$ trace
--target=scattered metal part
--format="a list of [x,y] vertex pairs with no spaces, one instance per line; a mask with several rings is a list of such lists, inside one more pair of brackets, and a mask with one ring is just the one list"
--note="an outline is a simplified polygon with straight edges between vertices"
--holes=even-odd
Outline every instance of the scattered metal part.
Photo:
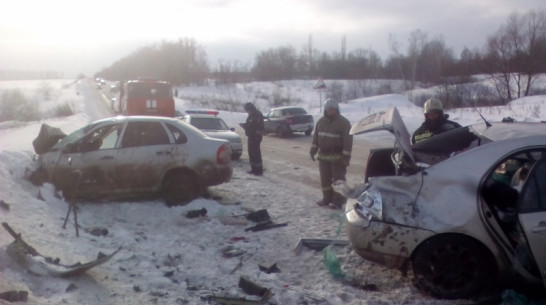
[[267,222],[271,221],[271,218],[266,209],[262,209],[257,211],[249,213],[245,215],[246,219],[247,219],[254,222],[259,223]]
[[26,291],[18,291],[12,290],[14,291],[10,291],[2,292],[0,294],[0,299],[10,302],[27,302],[28,298],[28,292]]
[[4,208],[4,209],[8,210],[10,209],[10,205],[9,204],[2,200],[0,200],[0,207]]
[[260,298],[251,298],[239,297],[229,296],[209,295],[211,296],[207,296],[203,299],[206,301],[211,301],[222,304],[227,305],[246,305],[263,304],[264,301]]
[[263,298],[267,296],[272,296],[272,293],[270,289],[266,288],[259,284],[250,280],[250,279],[244,276],[241,276],[239,282],[238,286],[246,293],[251,295],[255,295]]
[[339,246],[346,246],[350,245],[348,240],[325,239],[312,239],[300,238],[294,250],[295,254],[298,255],[301,251],[301,249],[305,246],[314,250],[320,251],[330,245]]
[[6,251],[11,258],[32,273],[39,275],[48,275],[56,277],[67,277],[80,274],[96,266],[103,264],[120,251],[121,247],[109,255],[106,255],[100,252],[95,260],[83,264],[78,262],[72,265],[68,265],[60,264],[60,259],[43,256],[21,238],[21,235],[16,233],[5,221],[2,225],[11,235],[16,240],[7,246]]
[[268,274],[275,273],[279,273],[282,271],[277,267],[277,263],[274,263],[274,264],[268,267],[262,265],[258,265],[260,270]]
[[232,274],[243,266],[243,256],[241,256],[240,259],[239,264],[238,262],[237,266],[234,267],[230,273],[231,274]]
[[188,211],[185,215],[186,218],[193,218],[202,217],[206,216],[207,212],[208,211],[204,208],[202,208],[198,210],[192,210]]
[[245,229],[245,231],[251,231],[253,232],[266,230],[274,228],[287,226],[287,223],[274,223],[270,221],[269,222],[261,223],[255,226],[251,227]]
[[96,227],[89,229],[85,229],[86,232],[94,236],[100,237],[101,236],[107,236],[109,232],[108,231],[106,228],[100,227]]
[[227,258],[239,256],[245,253],[246,253],[246,251],[236,247],[230,245],[226,247],[221,250],[224,257],[228,257]]

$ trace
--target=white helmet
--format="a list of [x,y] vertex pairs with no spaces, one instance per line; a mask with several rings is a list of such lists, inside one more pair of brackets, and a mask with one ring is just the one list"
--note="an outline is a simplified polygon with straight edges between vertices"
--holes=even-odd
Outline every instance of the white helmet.
[[443,112],[443,106],[441,101],[435,98],[429,98],[425,103],[423,109],[424,107],[424,114],[426,114],[436,112]]
[[331,99],[327,99],[324,103],[324,111],[326,111],[331,108],[333,108],[339,111],[339,106],[337,102],[333,99],[329,98]]

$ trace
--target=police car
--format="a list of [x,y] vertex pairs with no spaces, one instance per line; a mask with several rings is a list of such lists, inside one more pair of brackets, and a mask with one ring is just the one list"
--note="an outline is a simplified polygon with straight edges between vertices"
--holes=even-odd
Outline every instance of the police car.
[[235,160],[239,159],[242,154],[243,146],[241,137],[233,131],[236,129],[228,127],[222,118],[218,117],[220,111],[214,110],[187,110],[185,115],[181,116],[180,119],[185,122],[199,129],[212,138],[224,139],[230,142],[232,153],[232,159]]

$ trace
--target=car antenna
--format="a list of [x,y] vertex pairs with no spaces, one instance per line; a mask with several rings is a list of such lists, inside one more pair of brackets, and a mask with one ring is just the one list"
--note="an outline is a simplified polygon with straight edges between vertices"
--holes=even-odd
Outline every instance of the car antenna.
[[491,127],[492,125],[492,124],[488,122],[478,109],[475,106],[473,107],[474,109],[480,116],[485,123],[487,127]]

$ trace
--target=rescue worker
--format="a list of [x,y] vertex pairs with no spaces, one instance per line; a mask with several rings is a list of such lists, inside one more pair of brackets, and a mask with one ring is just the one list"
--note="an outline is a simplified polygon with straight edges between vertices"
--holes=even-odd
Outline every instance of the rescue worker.
[[320,206],[328,206],[332,208],[341,208],[345,202],[346,198],[333,190],[332,183],[338,180],[346,181],[346,169],[350,162],[353,139],[349,132],[351,128],[350,122],[340,114],[339,105],[334,99],[327,99],[324,104],[324,113],[323,117],[319,119],[316,125],[310,151],[311,160],[315,161],[315,156],[318,152],[319,168],[322,191],[322,199],[316,203]]
[[449,115],[443,113],[443,106],[441,101],[434,98],[430,98],[425,102],[424,107],[424,112],[425,120],[419,128],[413,133],[412,140],[412,144],[416,143],[429,138],[447,131],[461,127],[461,125],[456,122],[448,120]]
[[244,109],[248,114],[248,116],[245,123],[241,123],[240,126],[245,130],[245,134],[249,140],[247,145],[251,168],[247,173],[259,176],[263,174],[262,158],[260,144],[262,140],[263,131],[264,123],[264,119],[263,114],[251,103],[249,102],[244,105]]

